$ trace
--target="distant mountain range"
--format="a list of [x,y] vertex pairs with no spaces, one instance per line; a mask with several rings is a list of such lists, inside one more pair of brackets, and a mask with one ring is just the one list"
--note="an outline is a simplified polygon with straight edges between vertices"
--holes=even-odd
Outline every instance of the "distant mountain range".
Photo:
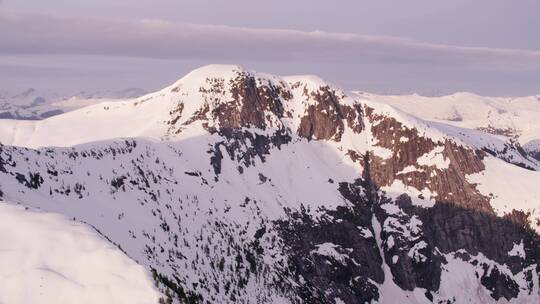
[[107,100],[122,100],[135,98],[147,94],[145,90],[137,88],[130,88],[119,91],[91,92],[80,92],[74,95],[68,95],[41,91],[31,88],[22,92],[14,93],[10,93],[6,91],[0,92],[0,119],[37,120],[42,119],[70,111],[87,105],[101,102]]

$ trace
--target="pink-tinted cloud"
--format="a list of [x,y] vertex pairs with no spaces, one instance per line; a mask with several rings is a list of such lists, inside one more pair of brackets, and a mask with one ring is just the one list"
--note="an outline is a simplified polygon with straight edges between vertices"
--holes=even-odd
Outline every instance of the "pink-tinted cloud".
[[401,38],[340,33],[308,32],[289,30],[243,28],[214,25],[179,24],[156,20],[127,21],[93,18],[60,17],[41,15],[27,15],[5,12],[0,12],[0,53],[9,54],[63,54],[125,56],[153,58],[181,59],[242,60],[341,63],[412,64],[423,64],[513,70],[540,70],[540,51],[457,46],[417,42]]

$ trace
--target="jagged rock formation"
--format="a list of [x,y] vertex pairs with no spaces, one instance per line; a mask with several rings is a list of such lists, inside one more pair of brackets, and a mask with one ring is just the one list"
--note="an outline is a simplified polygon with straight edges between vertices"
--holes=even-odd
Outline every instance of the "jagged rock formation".
[[528,142],[524,147],[524,149],[528,155],[540,161],[540,140],[535,140]]
[[[67,215],[92,225],[152,273],[160,289],[176,303],[433,303],[494,302],[500,299],[534,303],[540,299],[540,241],[534,229],[538,214],[531,199],[524,208],[517,199],[502,211],[493,202],[508,194],[486,182],[475,182],[498,171],[537,173],[540,163],[521,152],[518,147],[497,137],[476,137],[479,133],[425,122],[386,106],[358,99],[315,77],[278,77],[249,72],[237,67],[212,66],[196,70],[170,87],[128,103],[94,106],[17,130],[15,136],[0,129],[0,197]],[[95,131],[87,136],[60,128],[73,121]],[[61,132],[61,138],[42,138],[53,131]],[[534,198],[534,187],[526,187]]]
[[[463,147],[448,139],[435,141],[430,138],[421,136],[417,130],[408,128],[395,119],[372,113],[374,109],[368,108],[367,114],[372,126],[371,131],[380,146],[393,152],[389,158],[382,158],[374,155],[371,172],[374,172],[374,180],[379,186],[391,185],[395,180],[399,180],[406,185],[419,189],[426,188],[437,194],[437,200],[444,201],[451,201],[456,205],[474,210],[490,213],[489,198],[478,192],[474,185],[467,181],[466,176],[485,170],[482,160],[485,155],[483,151]],[[424,163],[423,158],[425,154],[434,159],[443,160],[439,163]]]

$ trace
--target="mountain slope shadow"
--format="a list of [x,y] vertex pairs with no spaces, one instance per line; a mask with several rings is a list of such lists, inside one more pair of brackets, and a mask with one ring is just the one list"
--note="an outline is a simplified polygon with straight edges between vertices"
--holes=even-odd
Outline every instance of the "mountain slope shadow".
[[[444,278],[447,272],[453,275],[461,270],[450,267],[458,260],[474,272],[464,279],[477,283],[492,300],[538,297],[539,239],[519,214],[505,218],[456,206],[450,202],[438,202],[431,208],[417,207],[406,194],[392,198],[377,188],[368,169],[361,172],[342,163],[342,155],[334,154],[315,141],[292,138],[279,132],[263,136],[236,132],[217,141],[213,135],[195,137],[176,142],[157,143],[136,139],[92,143],[70,148],[44,148],[36,150],[0,145],[0,194],[9,200],[64,214],[94,226],[152,273],[160,288],[174,301],[201,303],[270,303],[281,297],[292,303],[334,303],[339,299],[346,303],[385,301],[386,286],[390,281],[405,292],[421,288],[425,302],[457,302],[457,287],[449,290]],[[305,188],[279,180],[292,169],[303,173],[297,179],[310,179]],[[309,153],[326,155],[325,164],[318,163]],[[309,161],[299,165],[296,154]],[[366,155],[363,163],[370,163]]]
[[[528,221],[520,212],[501,218],[485,212],[463,208],[450,202],[436,202],[432,208],[415,207],[407,194],[403,194],[392,200],[372,182],[369,170],[365,170],[363,176],[353,183],[341,182],[338,189],[349,204],[330,210],[323,208],[314,211],[303,207],[299,211],[288,211],[288,218],[275,222],[285,242],[285,247],[290,253],[289,268],[298,281],[299,295],[305,303],[334,303],[336,297],[345,303],[363,303],[380,300],[386,290],[379,287],[386,280],[391,280],[403,290],[424,289],[425,302],[448,303],[461,303],[456,299],[457,287],[449,293],[446,286],[441,286],[444,272],[459,272],[459,269],[451,269],[449,259],[459,260],[474,269],[474,277],[467,279],[475,281],[494,302],[502,298],[509,300],[525,295],[537,299],[540,267],[540,238],[528,225]],[[378,245],[374,235],[377,231],[374,221],[381,224],[380,238],[383,242]],[[522,255],[509,255],[516,244],[522,244]],[[385,276],[383,262],[390,268],[391,277]],[[369,163],[369,154],[364,157],[364,162]],[[379,246],[384,257],[380,256],[377,246]],[[523,278],[526,285],[520,283]]]

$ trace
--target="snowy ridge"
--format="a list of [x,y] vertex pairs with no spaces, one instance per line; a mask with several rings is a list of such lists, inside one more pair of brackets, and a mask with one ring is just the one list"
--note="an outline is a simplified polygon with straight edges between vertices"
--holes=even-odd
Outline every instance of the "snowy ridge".
[[8,92],[0,92],[0,119],[37,120],[43,119],[81,108],[82,107],[108,101],[123,101],[136,98],[147,93],[143,90],[138,88],[130,88],[115,92],[80,92],[73,95],[54,93],[31,88],[23,92],[17,94],[13,94]]
[[152,286],[152,280],[142,266],[136,264],[89,227],[70,221],[57,215],[28,210],[3,203],[0,206],[0,240],[2,244],[0,252],[0,277],[3,282],[0,287],[0,303],[104,303],[137,303],[141,304],[156,303],[160,295]]
[[515,138],[523,145],[533,140],[540,138],[540,127],[537,122],[540,115],[540,101],[539,96],[515,97],[485,97],[470,93],[462,92],[440,97],[428,97],[415,94],[411,95],[379,95],[362,92],[355,92],[359,97],[391,105],[415,116],[430,120],[437,121],[469,129],[480,129],[487,132],[500,134]]

